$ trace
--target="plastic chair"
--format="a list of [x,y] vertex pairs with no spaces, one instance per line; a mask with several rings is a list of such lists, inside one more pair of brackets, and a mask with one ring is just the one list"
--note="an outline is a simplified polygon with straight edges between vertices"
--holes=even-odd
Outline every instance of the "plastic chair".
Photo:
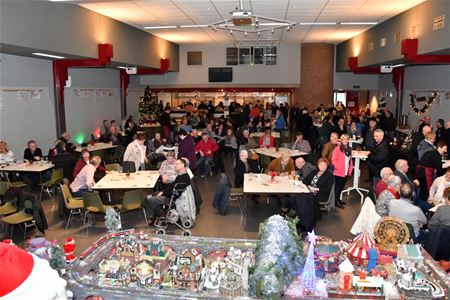
[[144,216],[145,222],[148,223],[145,209],[143,205],[144,204],[143,199],[144,199],[143,195],[143,191],[140,189],[136,189],[138,190],[133,190],[125,192],[123,198],[121,212],[122,213],[128,212],[134,210],[141,209]]
[[18,188],[26,187],[28,185],[25,182],[21,181],[10,181],[10,179],[8,175],[9,174],[5,174],[5,176],[3,176],[6,180],[7,184],[8,182],[9,187],[13,187]]
[[39,199],[40,203],[42,199],[42,194],[44,190],[48,193],[50,199],[52,196],[52,194],[50,189],[62,181],[64,176],[63,173],[63,169],[61,168],[57,168],[59,169],[53,169],[50,180],[46,182],[39,184],[41,187],[40,195]]
[[[98,193],[89,192],[85,192],[84,194],[83,192],[83,205],[85,213],[83,219],[83,228],[87,227],[86,226],[86,221],[88,214],[97,213],[106,214],[106,210],[108,207],[112,207],[114,206],[103,205],[103,204],[100,197]],[[121,208],[121,205],[115,205],[116,207]]]
[[331,208],[335,202],[335,184],[333,183],[327,202],[321,202],[319,203],[321,211],[326,211],[328,215],[329,215]]
[[235,201],[238,203],[241,217],[241,223],[243,220],[244,215],[243,212],[243,196],[244,198],[243,188],[231,188],[229,200],[231,201]]
[[121,167],[120,166],[119,164],[115,163],[110,163],[112,164],[107,164],[105,167],[107,171],[117,171],[119,172]]
[[69,187],[65,184],[60,184],[61,190],[63,194],[65,207],[69,210],[70,213],[67,221],[65,229],[67,230],[69,224],[72,218],[72,216],[78,214],[82,219],[82,209],[84,208],[83,199],[84,198],[75,198],[70,191]]
[[0,197],[3,197],[8,189],[9,189],[10,186],[8,182],[6,181],[0,181]]
[[122,164],[122,171],[124,172],[128,172],[132,173],[136,172],[135,163],[132,161],[123,161]]
[[19,225],[23,224],[24,228],[23,233],[24,231],[23,243],[25,240],[28,227],[29,228],[34,227],[37,229],[36,223],[33,216],[28,213],[28,211],[33,210],[34,204],[33,206],[33,201],[25,198],[24,202],[24,206],[25,208],[20,211],[10,215],[6,216],[1,219],[5,224],[11,225],[11,238],[13,237],[13,233],[14,225]]

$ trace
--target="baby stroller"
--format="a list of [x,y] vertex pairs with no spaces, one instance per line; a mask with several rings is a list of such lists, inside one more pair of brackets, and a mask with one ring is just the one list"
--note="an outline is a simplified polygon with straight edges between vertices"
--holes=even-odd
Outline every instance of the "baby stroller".
[[196,210],[194,194],[191,185],[186,188],[184,184],[178,183],[174,185],[174,190],[168,204],[164,204],[163,209],[166,210],[166,215],[156,220],[154,225],[157,227],[156,234],[165,235],[168,224],[173,224],[180,228],[183,236],[190,236],[191,234],[190,228],[194,225],[196,216]]

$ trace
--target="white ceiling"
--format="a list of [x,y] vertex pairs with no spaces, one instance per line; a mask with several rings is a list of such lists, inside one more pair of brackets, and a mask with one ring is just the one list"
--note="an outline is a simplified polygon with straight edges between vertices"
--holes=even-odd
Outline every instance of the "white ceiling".
[[[137,0],[133,1],[123,0],[80,0],[71,2],[143,30],[145,26],[208,24],[230,18],[230,14],[239,4],[239,0]],[[285,20],[299,22],[365,22],[374,21],[380,23],[426,0],[244,0],[244,9],[250,10],[255,14]],[[275,35],[284,43],[309,43],[313,42],[338,43],[348,39],[368,29],[370,25],[347,26],[338,24],[325,26],[297,25],[289,32],[285,29],[277,31]],[[147,31],[167,40],[180,44],[232,44],[233,38],[227,31],[221,31],[215,32],[209,28],[179,28],[177,29],[153,29]],[[270,32],[262,34],[272,36]],[[237,38],[237,33],[233,32],[234,37]],[[249,33],[248,38],[252,38]]]

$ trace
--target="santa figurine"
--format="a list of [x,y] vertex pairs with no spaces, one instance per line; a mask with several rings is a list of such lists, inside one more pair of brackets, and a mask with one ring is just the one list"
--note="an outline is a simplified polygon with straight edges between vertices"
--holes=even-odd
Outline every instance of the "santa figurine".
[[75,254],[74,256],[75,246],[75,242],[73,238],[69,237],[68,239],[67,237],[65,244],[63,245],[63,249],[66,256],[66,262],[69,263],[73,262],[76,258]]

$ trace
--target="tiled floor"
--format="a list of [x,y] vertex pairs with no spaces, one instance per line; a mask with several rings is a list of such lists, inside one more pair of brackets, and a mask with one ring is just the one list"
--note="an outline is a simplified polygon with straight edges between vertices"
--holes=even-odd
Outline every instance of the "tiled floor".
[[[231,238],[244,239],[258,239],[258,223],[273,214],[278,213],[279,208],[273,199],[267,203],[266,198],[261,198],[259,205],[255,205],[250,200],[247,204],[248,218],[248,230],[244,231],[237,202],[231,202],[229,213],[225,216],[220,216],[212,206],[212,201],[218,179],[217,175],[206,179],[196,178],[203,199],[203,203],[195,225],[192,229],[192,234],[196,236]],[[77,215],[67,231],[65,230],[66,218],[58,218],[56,199],[47,199],[42,202],[49,224],[49,228],[45,234],[46,239],[52,241],[56,239],[62,245],[67,237],[73,237],[76,242],[76,254],[79,254],[102,235],[106,232],[103,223],[103,217],[98,215],[96,227],[90,228],[88,232],[82,232],[82,220]],[[361,205],[359,196],[354,192],[344,199],[347,203],[346,209],[332,209],[330,215],[324,214],[321,221],[317,225],[315,230],[317,234],[328,236],[336,240],[347,239],[352,237],[349,231],[359,211]],[[155,229],[147,226],[140,211],[133,211],[122,216],[122,224],[124,229],[134,228],[138,231],[143,231],[147,233],[154,233]],[[17,227],[14,236],[14,242],[21,243],[23,235]],[[231,161],[226,161],[227,172],[232,179]],[[365,171],[364,164],[361,185],[367,185]],[[179,234],[181,230],[174,229],[168,230],[168,234]],[[0,235],[1,239],[8,238],[10,234],[4,232]],[[28,237],[39,235],[39,231],[28,235]],[[347,184],[351,184],[349,179]]]

